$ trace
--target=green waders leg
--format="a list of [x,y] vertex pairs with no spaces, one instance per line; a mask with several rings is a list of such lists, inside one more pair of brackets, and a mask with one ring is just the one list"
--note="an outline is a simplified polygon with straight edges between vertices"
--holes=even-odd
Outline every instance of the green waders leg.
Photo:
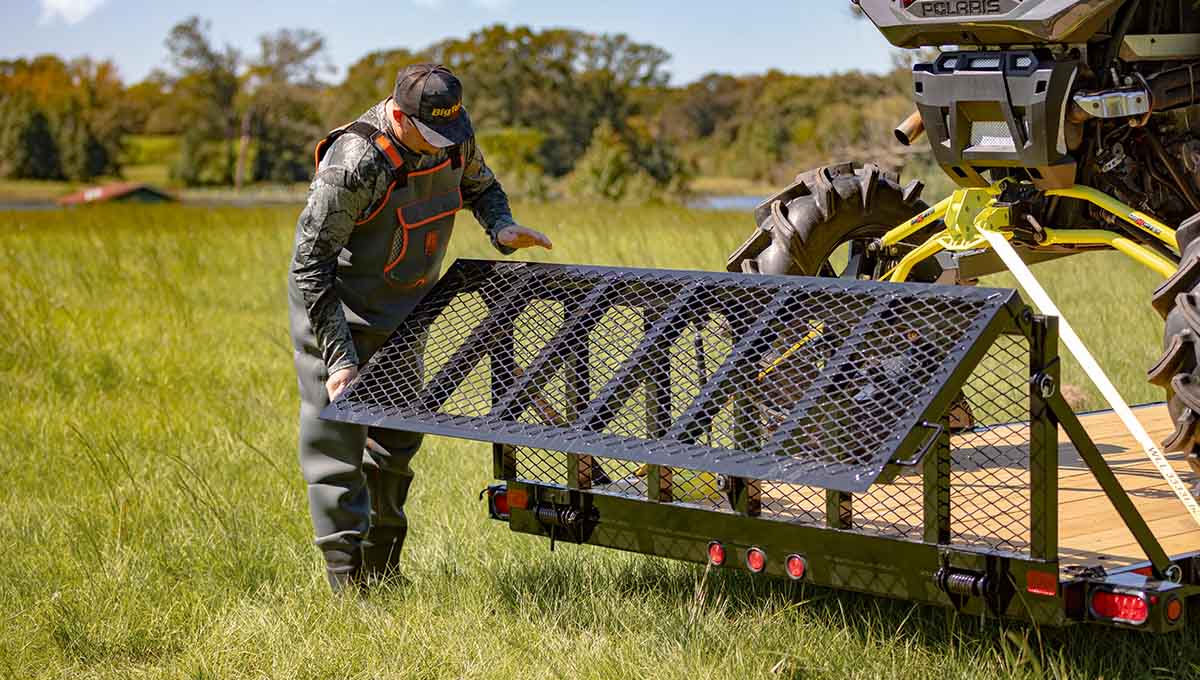
[[[309,351],[296,351],[295,362],[301,394],[299,452],[299,463],[308,488],[309,507],[317,545],[324,554],[330,586],[336,591],[357,586],[395,567],[407,528],[403,507],[413,476],[409,463],[423,439],[419,434],[370,429],[375,451],[367,451],[368,427],[327,421],[319,419],[320,412],[329,402],[325,386],[328,377],[321,357]],[[384,342],[385,336],[354,336],[358,356],[364,361]]]
[[403,508],[414,476],[409,463],[420,447],[423,437],[419,434],[370,428],[363,463],[370,501],[370,527],[362,545],[363,562],[362,568],[367,577],[384,578],[396,569],[408,526]]

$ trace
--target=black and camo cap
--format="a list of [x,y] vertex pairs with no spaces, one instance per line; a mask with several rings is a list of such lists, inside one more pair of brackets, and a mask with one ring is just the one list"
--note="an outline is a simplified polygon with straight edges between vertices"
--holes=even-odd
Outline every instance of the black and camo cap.
[[433,146],[442,148],[462,144],[473,135],[472,125],[462,102],[462,85],[449,69],[439,64],[414,64],[401,69],[396,78],[393,96],[397,108],[412,119],[424,138]]

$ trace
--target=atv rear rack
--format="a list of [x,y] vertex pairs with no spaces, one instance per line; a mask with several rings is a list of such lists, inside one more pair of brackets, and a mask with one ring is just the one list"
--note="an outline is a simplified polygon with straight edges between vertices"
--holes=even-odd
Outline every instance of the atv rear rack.
[[[587,543],[803,580],[810,583],[955,607],[963,612],[1022,618],[1050,624],[1094,621],[1158,631],[1178,630],[1187,620],[1182,602],[1196,591],[1200,564],[1191,553],[1169,555],[1141,513],[1159,523],[1161,510],[1136,504],[1105,458],[1060,394],[1056,318],[1034,315],[1014,291],[846,280],[469,261],[458,261],[373,358],[358,381],[322,415],[337,420],[493,442],[494,476],[505,483],[491,489],[492,513],[516,531],[546,536],[553,542]],[[1076,453],[1059,455],[1060,427]],[[1089,543],[1098,527],[1114,536]]]

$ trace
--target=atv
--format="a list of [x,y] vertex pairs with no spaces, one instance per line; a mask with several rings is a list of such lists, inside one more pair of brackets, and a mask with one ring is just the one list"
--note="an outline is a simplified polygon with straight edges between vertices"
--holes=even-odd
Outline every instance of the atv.
[[[897,175],[875,164],[838,164],[808,171],[755,209],[756,232],[728,258],[729,271],[965,284],[1005,268],[983,236],[983,230],[1002,232],[1028,264],[1099,250],[1117,250],[1164,276],[1165,281],[1153,294],[1151,304],[1165,320],[1164,354],[1148,372],[1150,382],[1165,389],[1175,429],[1163,444],[1166,450],[1186,453],[1193,468],[1200,472],[1200,233],[1200,9],[1195,0],[851,0],[893,45],[934,55],[911,70],[916,111],[896,129],[897,140],[908,146],[925,134],[934,159],[960,188],[931,207],[920,199],[921,182],[900,183]],[[788,348],[780,347],[770,368],[781,373],[806,369],[788,365]],[[773,398],[765,387],[759,403]]]

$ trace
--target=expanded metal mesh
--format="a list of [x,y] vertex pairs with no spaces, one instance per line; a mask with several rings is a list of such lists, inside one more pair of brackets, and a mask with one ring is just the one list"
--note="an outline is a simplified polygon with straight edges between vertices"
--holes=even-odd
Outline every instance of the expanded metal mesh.
[[[568,486],[568,470],[566,453],[544,449],[524,448],[514,449],[513,456],[515,462],[514,479],[520,481],[551,484],[564,487]],[[629,493],[625,495],[644,497],[644,494]]]
[[[946,448],[930,479],[924,465],[904,468],[890,482],[873,484],[865,493],[841,493],[814,486],[766,480],[755,483],[754,512],[765,519],[815,526],[835,526],[869,534],[911,540],[924,540],[927,523],[925,500],[926,485],[941,477],[947,486],[944,502],[948,533],[942,540],[952,545],[1015,554],[1028,553],[1031,530],[1031,503],[1029,399],[1029,345],[1024,335],[1001,335],[994,340],[941,420],[950,430],[944,441]],[[659,499],[726,512],[735,511],[726,492],[728,479],[690,470],[672,470]],[[614,459],[596,459],[601,473],[591,490],[642,500],[648,499],[647,466]],[[519,480],[565,485],[569,453],[519,448],[515,450]],[[523,470],[542,470],[531,476]]]
[[852,528],[868,533],[912,539],[921,539],[924,525],[922,477],[917,469],[887,484],[877,484],[864,494],[855,494],[852,503]]
[[[1001,335],[994,340],[941,420],[949,431],[948,452],[934,474],[944,477],[948,485],[945,511],[950,544],[1021,554],[1029,549],[1031,528],[1031,504],[1029,398],[1029,344],[1024,335]],[[854,531],[921,541],[927,524],[925,501],[926,483],[935,483],[921,465],[902,469],[890,482],[876,484],[864,493],[848,494],[841,509]],[[826,517],[826,489],[763,481],[762,517],[814,525],[836,526],[838,518]]]
[[950,528],[952,543],[1015,552],[1027,551],[1030,540],[1031,515],[1029,397],[1029,347],[1025,336],[1005,336],[998,338],[973,373],[951,415],[971,427],[957,432],[951,439],[950,474]]
[[1015,294],[1008,291],[823,279],[466,261],[458,261],[373,358],[358,381],[322,415],[338,420],[655,464],[710,473],[678,480],[690,496],[709,499],[717,474],[863,492],[896,454],[921,442],[916,430],[959,362]]
[[826,511],[827,491],[819,487],[797,485],[763,480],[760,485],[762,492],[761,513],[763,517],[811,525],[822,525],[826,523]]

